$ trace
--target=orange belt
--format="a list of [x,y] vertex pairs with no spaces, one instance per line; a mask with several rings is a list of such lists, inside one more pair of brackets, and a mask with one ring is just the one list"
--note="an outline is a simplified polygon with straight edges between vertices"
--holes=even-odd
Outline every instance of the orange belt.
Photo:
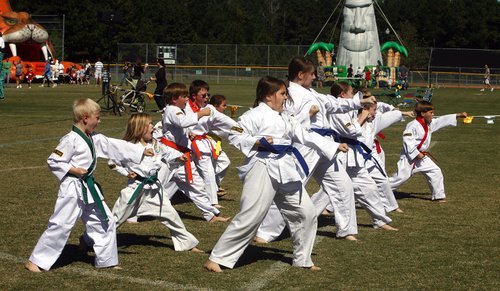
[[181,146],[180,146],[164,137],[163,136],[160,140],[163,144],[167,146],[183,153],[186,158],[185,164],[185,168],[187,179],[186,183],[192,183],[193,181],[193,177],[191,165],[191,161],[190,152],[191,152],[188,148]]
[[198,159],[201,159],[201,153],[197,145],[197,141],[204,140],[202,139],[207,139],[208,143],[210,144],[210,148],[212,153],[213,158],[217,160],[218,156],[216,152],[214,146],[213,148],[212,144],[208,138],[207,134],[202,134],[204,135],[199,135],[193,136],[195,137],[191,139],[193,149]]

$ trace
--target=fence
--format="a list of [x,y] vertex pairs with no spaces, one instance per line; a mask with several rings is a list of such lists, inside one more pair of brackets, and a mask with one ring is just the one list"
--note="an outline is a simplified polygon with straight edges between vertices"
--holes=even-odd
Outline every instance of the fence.
[[[211,83],[230,82],[254,82],[264,75],[271,75],[281,78],[286,78],[288,62],[293,56],[306,54],[309,46],[299,45],[273,45],[211,44],[157,44],[135,43],[117,43],[117,57],[120,62],[129,61],[134,63],[137,58],[150,65],[147,70],[146,77],[153,75],[156,70],[157,47],[166,46],[175,48],[172,58],[175,64],[168,65],[169,79],[186,83],[196,79],[204,79]],[[479,86],[483,83],[484,63],[479,62],[477,67],[469,66],[465,67],[455,66],[438,66],[432,65],[429,59],[437,49],[423,48],[414,48],[409,51],[413,52],[405,62],[412,70],[409,75],[409,83],[424,85],[430,82],[436,86],[455,86],[462,87]],[[500,75],[494,73],[500,70],[500,66],[490,68],[493,73],[490,80],[492,85],[496,86],[500,84]],[[116,77],[119,73],[119,64],[117,64],[114,71]],[[498,54],[500,51],[490,51],[484,50],[485,54],[493,52]],[[472,50],[476,52],[481,50]]]

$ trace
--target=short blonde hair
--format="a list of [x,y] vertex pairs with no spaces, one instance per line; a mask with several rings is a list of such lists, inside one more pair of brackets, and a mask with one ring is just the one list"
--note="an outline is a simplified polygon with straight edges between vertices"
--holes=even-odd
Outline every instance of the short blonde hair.
[[73,119],[75,123],[78,122],[84,118],[84,116],[90,116],[99,112],[100,112],[101,109],[98,103],[97,104],[94,100],[87,98],[83,98],[81,99],[75,100],[73,104]]
[[136,143],[141,140],[142,136],[143,136],[145,127],[152,123],[152,118],[150,114],[144,113],[138,113],[132,115],[129,119],[127,125],[126,132],[123,139],[130,142]]

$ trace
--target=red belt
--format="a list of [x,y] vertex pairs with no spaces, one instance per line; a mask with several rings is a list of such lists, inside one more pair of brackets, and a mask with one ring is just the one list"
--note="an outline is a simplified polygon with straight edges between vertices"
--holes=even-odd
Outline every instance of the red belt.
[[185,164],[185,168],[187,179],[186,183],[191,183],[193,182],[193,178],[191,164],[190,150],[186,147],[180,146],[164,137],[163,136],[160,140],[163,144],[167,146],[183,153],[186,158]]
[[[382,151],[382,149],[379,142],[377,138],[375,138],[374,141],[376,148],[377,153],[380,154]],[[385,135],[384,135],[380,132],[376,135],[382,139],[385,139]]]
[[201,153],[197,145],[197,141],[203,140],[206,139],[210,146],[210,148],[213,158],[216,159],[218,157],[214,147],[213,146],[209,139],[207,134],[202,134],[204,135],[197,135],[195,136],[191,139],[192,143],[192,147],[198,159],[201,159]]

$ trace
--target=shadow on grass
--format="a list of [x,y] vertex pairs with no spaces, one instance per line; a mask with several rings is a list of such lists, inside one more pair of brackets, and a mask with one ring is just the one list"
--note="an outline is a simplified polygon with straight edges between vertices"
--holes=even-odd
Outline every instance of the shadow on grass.
[[292,251],[290,251],[269,247],[266,245],[249,245],[235,266],[235,268],[241,267],[247,265],[263,260],[280,261],[287,264],[292,264]]
[[431,201],[430,193],[428,192],[402,192],[394,191],[394,196],[395,194],[396,199],[400,200],[407,199],[417,199]]
[[53,265],[51,269],[53,270],[64,267],[71,264],[75,262],[82,262],[87,263],[93,265],[94,261],[94,256],[90,256],[87,254],[83,253],[78,249],[78,245],[71,244],[67,244],[64,248],[60,256],[54,265]]
[[167,247],[174,250],[173,244],[166,244],[162,242],[158,241],[158,239],[169,239],[169,237],[156,235],[141,235],[130,233],[117,233],[117,242],[119,249],[120,247],[119,253],[128,253],[123,250],[129,247],[137,245],[159,247]]
[[186,212],[181,211],[177,210],[177,211],[179,215],[182,220],[188,219],[197,221],[201,221],[205,222],[206,221],[201,215],[201,211],[198,216],[193,215],[189,214]]

